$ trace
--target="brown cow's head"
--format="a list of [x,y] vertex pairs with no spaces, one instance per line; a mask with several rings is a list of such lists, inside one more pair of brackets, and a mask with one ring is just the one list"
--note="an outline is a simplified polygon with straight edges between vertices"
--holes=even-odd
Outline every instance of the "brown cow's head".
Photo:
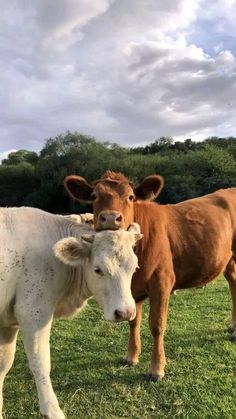
[[127,228],[134,220],[134,202],[137,200],[154,200],[159,194],[162,189],[164,182],[162,177],[158,175],[147,176],[139,186],[135,187],[123,174],[107,171],[100,180],[91,185],[83,178],[79,176],[68,176],[65,180],[65,186],[70,196],[79,201],[89,202],[93,202],[94,219],[94,223],[96,230]]

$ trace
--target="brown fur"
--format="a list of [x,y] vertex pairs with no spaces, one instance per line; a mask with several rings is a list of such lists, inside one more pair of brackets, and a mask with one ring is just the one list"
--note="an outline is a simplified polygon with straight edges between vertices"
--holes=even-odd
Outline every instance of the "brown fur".
[[[140,347],[141,302],[144,298],[149,297],[150,305],[149,326],[153,337],[153,353],[148,377],[152,380],[159,379],[164,375],[165,362],[164,341],[169,299],[171,293],[176,289],[198,287],[206,284],[223,272],[229,283],[233,302],[232,325],[233,334],[231,338],[236,339],[236,214],[236,188],[216,191],[215,193],[189,200],[173,205],[160,205],[147,201],[129,201],[129,195],[135,192],[128,181],[122,174],[107,173],[101,178],[112,178],[121,181],[115,184],[98,182],[94,188],[96,198],[94,202],[94,218],[95,228],[99,228],[99,212],[104,211],[114,211],[123,214],[125,229],[132,221],[139,223],[144,237],[138,244],[136,250],[139,261],[140,269],[134,274],[132,282],[132,292],[137,304],[137,318],[130,323],[130,336],[128,352],[126,360],[129,364],[138,362]],[[157,196],[163,185],[162,179],[156,175],[145,179],[136,189],[141,197]]]
[[116,182],[129,183],[131,182],[123,175],[123,174],[119,172],[119,173],[108,170],[103,174],[103,175],[100,180],[112,180]]

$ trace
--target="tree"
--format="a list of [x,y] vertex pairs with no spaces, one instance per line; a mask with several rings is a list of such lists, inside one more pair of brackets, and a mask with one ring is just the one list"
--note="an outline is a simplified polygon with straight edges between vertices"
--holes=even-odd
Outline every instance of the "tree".
[[123,172],[130,180],[137,184],[145,177],[151,174],[158,173],[164,177],[165,186],[157,200],[162,203],[172,203],[202,195],[223,187],[236,186],[236,138],[230,137],[225,139],[214,137],[198,143],[188,139],[174,143],[172,137],[162,137],[147,146],[130,149],[122,147],[115,143],[99,142],[93,137],[84,135],[76,132],[72,133],[68,131],[63,135],[59,135],[46,141],[45,145],[39,154],[31,151],[21,150],[11,153],[0,166],[0,205],[26,205],[35,206],[49,211],[62,213],[72,211],[82,212],[91,210],[90,206],[84,207],[70,199],[64,189],[63,180],[67,174],[78,174],[84,177],[90,182],[100,178],[107,169]]
[[39,185],[38,180],[35,174],[35,170],[33,166],[28,163],[25,162],[14,165],[0,165],[0,206],[19,206],[23,205],[24,199],[33,191],[37,189]]
[[2,160],[2,165],[15,165],[23,163],[28,163],[34,166],[37,164],[39,158],[37,153],[35,152],[30,151],[26,150],[20,150],[13,152],[9,153],[7,158]]

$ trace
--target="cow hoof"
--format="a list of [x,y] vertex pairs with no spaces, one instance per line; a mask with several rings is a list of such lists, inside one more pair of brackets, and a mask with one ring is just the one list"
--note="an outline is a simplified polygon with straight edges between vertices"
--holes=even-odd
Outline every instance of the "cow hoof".
[[146,381],[149,382],[160,382],[162,380],[163,376],[156,374],[148,373],[146,376]]
[[137,365],[138,362],[131,361],[126,359],[123,359],[122,361],[122,365],[127,367],[131,367],[132,366]]
[[232,335],[231,336],[230,334],[229,339],[232,343],[235,343],[236,341],[236,336]]
[[232,334],[235,330],[233,327],[228,327],[227,332],[228,330],[228,333]]

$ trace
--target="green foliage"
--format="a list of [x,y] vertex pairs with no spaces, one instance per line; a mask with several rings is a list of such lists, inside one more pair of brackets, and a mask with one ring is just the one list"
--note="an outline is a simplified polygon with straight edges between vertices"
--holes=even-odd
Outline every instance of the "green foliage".
[[35,168],[31,164],[26,162],[23,162],[16,165],[0,165],[0,206],[19,206],[24,204],[24,201],[28,195],[38,187],[38,182],[37,177],[35,174]]
[[[71,174],[78,174],[91,181],[100,177],[105,170],[118,167],[117,162],[126,156],[126,150],[116,145],[112,145],[98,142],[92,137],[85,136],[81,134],[68,132],[63,136],[61,135],[47,141],[45,146],[41,151],[36,171],[41,185],[38,194],[31,195],[32,205],[37,206],[41,202],[40,208],[42,208],[56,212],[61,211],[69,211],[69,199],[66,195],[63,189],[63,181],[66,175]],[[83,208],[78,205],[77,208]]]
[[161,159],[155,169],[155,172],[161,173],[164,176],[166,187],[163,192],[162,199],[166,202],[178,202],[190,198],[203,195],[214,191],[220,188],[224,188],[236,186],[236,159],[226,150],[222,149],[210,144],[205,144],[203,149],[193,151],[189,151],[189,153],[181,153],[174,156],[170,154]]
[[25,150],[21,150],[9,154],[8,158],[4,160],[0,166],[0,205],[24,205],[35,206],[53,212],[88,211],[90,207],[85,207],[70,200],[63,188],[63,180],[67,174],[78,174],[84,177],[90,182],[99,178],[108,169],[122,172],[136,184],[140,182],[145,176],[155,173],[161,174],[165,180],[165,186],[159,198],[160,203],[174,203],[179,201],[208,193],[220,188],[236,186],[236,137],[224,138],[212,137],[200,143],[193,142],[190,138],[180,142],[174,142],[171,137],[162,137],[147,146],[128,149],[113,143],[96,141],[93,137],[76,133],[67,132],[63,135],[59,135],[46,141],[45,145],[39,154]]
[[38,156],[36,152],[33,152],[25,150],[17,150],[19,151],[9,153],[8,158],[3,160],[2,163],[4,165],[15,165],[23,163],[28,163],[35,166],[38,160]]

